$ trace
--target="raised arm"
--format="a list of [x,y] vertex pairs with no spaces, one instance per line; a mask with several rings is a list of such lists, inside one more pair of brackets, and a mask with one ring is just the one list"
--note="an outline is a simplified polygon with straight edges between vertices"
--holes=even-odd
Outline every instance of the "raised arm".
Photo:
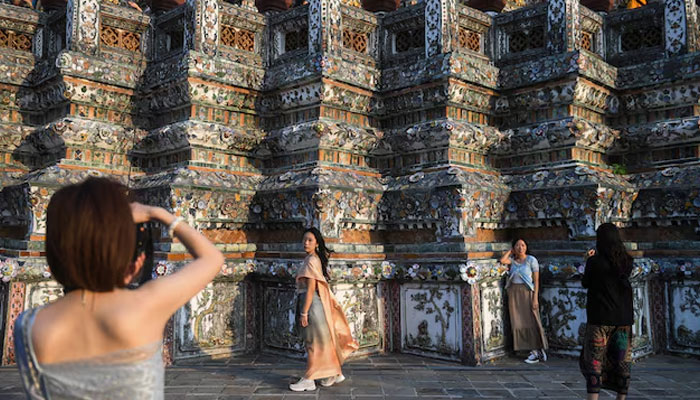
[[511,257],[512,249],[504,253],[499,261],[500,261],[500,263],[504,265],[508,265],[511,264]]
[[[147,323],[153,322],[155,329],[159,325],[163,326],[174,312],[211,282],[220,270],[224,262],[224,258],[222,254],[209,240],[196,230],[181,220],[174,228],[173,234],[188,250],[194,259],[177,272],[168,276],[148,282],[135,291],[141,305],[140,309],[148,318]],[[169,227],[177,218],[163,208],[147,206],[132,202],[132,212],[136,223],[148,221],[157,221]]]

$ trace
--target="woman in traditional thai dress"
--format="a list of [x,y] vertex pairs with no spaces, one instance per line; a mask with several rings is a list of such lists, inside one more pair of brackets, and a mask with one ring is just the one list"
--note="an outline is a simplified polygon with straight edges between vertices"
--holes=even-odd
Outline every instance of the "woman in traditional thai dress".
[[319,230],[311,227],[304,232],[303,247],[307,255],[296,276],[298,300],[297,315],[299,330],[304,341],[307,353],[307,367],[304,376],[297,382],[289,385],[291,391],[305,391],[317,389],[314,380],[321,379],[321,385],[327,387],[345,380],[340,367],[349,354],[358,349],[358,344],[352,337],[342,306],[337,302],[329,287],[328,259],[329,251]]
[[[17,318],[14,330],[15,357],[27,397],[31,399],[162,399],[164,395],[164,366],[161,349],[164,327],[173,313],[210,282],[220,270],[225,258],[214,245],[198,232],[164,209],[128,202],[125,188],[119,184],[104,178],[90,178],[82,183],[64,187],[53,195],[47,208],[46,257],[53,277],[63,286],[65,295],[53,303],[26,311]],[[133,261],[136,244],[136,222],[157,221],[168,227],[168,232],[186,246],[194,259],[178,271],[168,276],[148,282],[133,290],[125,288],[139,272],[145,258],[143,252]]]
[[633,292],[629,279],[633,266],[633,259],[626,251],[618,230],[613,224],[607,223],[598,226],[596,240],[596,251],[587,261],[582,283],[583,287],[588,289],[586,309],[587,321],[583,347],[580,358],[580,369],[585,378],[589,400],[597,400],[601,387],[618,392],[617,399],[622,400],[626,398],[630,382],[632,327],[634,317],[633,310]]
[[524,239],[518,238],[512,242],[512,248],[502,256],[500,263],[511,266],[506,285],[514,351],[530,351],[524,362],[531,364],[547,360],[546,350],[548,345],[540,319],[539,306],[539,264],[536,258],[527,254],[528,246]]

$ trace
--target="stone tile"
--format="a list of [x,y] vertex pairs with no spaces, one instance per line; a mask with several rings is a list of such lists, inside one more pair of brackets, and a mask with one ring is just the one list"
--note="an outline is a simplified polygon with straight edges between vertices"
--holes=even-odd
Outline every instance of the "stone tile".
[[318,398],[320,400],[335,400],[333,399],[342,400],[348,400],[352,399],[352,396],[348,394],[347,395],[343,395],[334,393],[326,393],[323,392],[319,393]]
[[510,391],[506,390],[484,389],[479,389],[478,391],[482,397],[493,397],[510,398],[514,398]]
[[164,396],[165,400],[183,400],[185,399],[187,395],[182,393],[174,394],[168,394],[166,392]]
[[461,388],[449,388],[445,390],[447,391],[447,393],[453,398],[464,398],[480,396],[479,392],[475,389]]
[[188,393],[191,394],[214,394],[218,395],[222,393],[224,387],[225,386],[222,385],[218,386],[196,386],[191,389]]
[[[396,396],[390,395],[392,396],[386,396],[382,399],[393,400],[415,400],[419,397],[411,396]],[[375,400],[378,398],[374,398]]]
[[[164,393],[167,395],[168,394],[186,394],[190,392],[192,388],[191,386],[184,386],[170,387],[166,386],[164,389]],[[5,393],[4,390],[3,393]]]
[[367,377],[351,377],[341,384],[346,384],[350,386],[357,387],[381,387],[381,381]]
[[[257,387],[253,393],[255,395],[268,395],[272,394],[277,395],[277,394],[282,395],[290,394],[288,393],[292,391],[287,387]],[[315,391],[319,390],[317,386],[317,388]]]
[[378,386],[377,387],[357,386],[353,386],[351,392],[354,399],[357,396],[371,395],[374,396],[383,396],[384,394],[382,388]]
[[[559,389],[546,389],[544,390],[540,389],[541,394],[537,396],[544,397],[554,397],[567,396],[576,397],[581,395],[581,394],[563,387]],[[585,397],[586,394],[584,390],[582,394]]]
[[474,388],[481,389],[504,389],[503,383],[490,381],[488,382],[482,382],[476,381],[478,382],[472,382]]
[[511,389],[510,391],[513,396],[519,399],[537,398],[538,397],[543,396],[546,394],[544,392],[536,389]]
[[339,385],[335,385],[327,388],[322,387],[321,389],[321,393],[326,393],[338,395],[350,395],[352,390],[352,386],[349,385],[344,382],[343,383]]
[[447,393],[445,389],[436,387],[416,387],[416,391],[418,395],[418,396],[422,397],[435,396],[447,396]]
[[651,397],[669,396],[673,395],[673,393],[665,390],[656,388],[654,389],[649,388],[645,388],[643,389],[637,389],[641,395]]
[[255,386],[246,386],[230,385],[226,385],[222,390],[221,394],[232,395],[245,395],[249,396],[253,394],[255,390]]
[[416,396],[417,392],[415,388],[403,386],[399,387],[391,387],[383,386],[383,391],[386,396]]
[[510,389],[518,389],[531,388],[535,388],[535,386],[528,382],[505,382],[502,384],[505,388]]
[[490,374],[471,374],[467,376],[468,381],[475,383],[478,382],[484,382],[495,383],[496,381],[492,375]]

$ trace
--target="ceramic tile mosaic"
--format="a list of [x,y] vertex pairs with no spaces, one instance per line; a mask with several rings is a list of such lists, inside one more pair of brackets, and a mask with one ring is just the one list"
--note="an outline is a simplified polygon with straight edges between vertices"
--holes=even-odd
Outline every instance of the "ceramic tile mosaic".
[[[583,248],[591,244],[597,225],[610,221],[622,228],[635,255],[635,358],[664,349],[696,355],[698,328],[693,322],[692,296],[700,269],[698,238],[700,207],[699,129],[700,63],[697,4],[690,0],[669,0],[634,9],[598,14],[572,0],[505,2],[502,13],[485,13],[456,0],[403,1],[395,12],[371,13],[355,0],[313,0],[276,13],[258,13],[253,1],[190,0],[166,13],[144,12],[124,1],[68,0],[65,9],[53,12],[0,3],[0,275],[3,281],[3,364],[13,363],[11,329],[18,312],[60,296],[44,258],[45,212],[51,195],[60,187],[93,176],[109,176],[131,186],[138,199],[168,209],[202,231],[225,252],[227,260],[215,282],[181,309],[166,327],[164,358],[169,362],[189,358],[266,350],[300,357],[303,350],[293,331],[293,276],[303,257],[298,237],[305,227],[318,226],[335,252],[329,268],[338,297],[351,315],[351,326],[364,352],[404,351],[476,364],[504,355],[509,347],[502,281],[507,268],[495,262],[514,232],[533,236],[536,249],[543,249],[543,314],[556,352],[576,354],[583,322],[582,289],[578,287]],[[173,273],[184,264],[185,248],[158,235],[154,278]]]

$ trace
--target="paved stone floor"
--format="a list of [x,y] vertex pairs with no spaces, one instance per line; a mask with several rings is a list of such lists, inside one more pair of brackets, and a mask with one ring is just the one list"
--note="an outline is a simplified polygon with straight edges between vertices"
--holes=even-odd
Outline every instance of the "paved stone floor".
[[[300,376],[304,366],[303,362],[286,358],[267,355],[242,356],[228,359],[190,363],[167,368],[165,399],[248,399],[252,400],[285,399],[297,400],[312,399],[427,399],[450,398],[477,399],[578,399],[585,398],[585,386],[574,359],[553,357],[546,363],[531,365],[524,364],[520,359],[508,358],[479,367],[471,367],[407,355],[392,354],[349,361],[344,368],[347,381],[330,388],[319,387],[316,391],[299,394],[288,391],[287,385]],[[635,362],[629,399],[700,399],[700,360],[660,355]],[[1,367],[0,372],[0,399],[23,399],[15,367]],[[615,398],[612,393],[601,393],[601,398]]]

